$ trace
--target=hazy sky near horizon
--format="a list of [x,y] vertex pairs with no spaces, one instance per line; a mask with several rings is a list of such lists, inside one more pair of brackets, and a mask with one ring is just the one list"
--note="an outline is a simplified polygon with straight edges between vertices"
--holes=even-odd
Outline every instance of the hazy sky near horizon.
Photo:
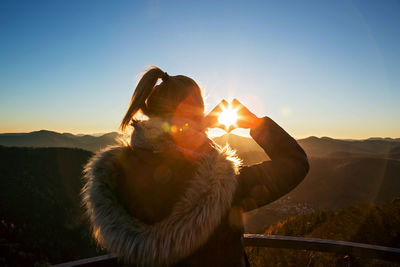
[[204,90],[208,111],[222,99],[238,98],[259,116],[268,115],[295,137],[300,138],[312,135],[339,138],[400,137],[400,1],[155,1],[56,1],[1,1],[0,7],[0,132],[25,132],[43,129],[75,133],[92,133],[116,131],[128,105],[137,81],[137,75],[149,65],[157,65],[171,75],[183,74],[194,78]]

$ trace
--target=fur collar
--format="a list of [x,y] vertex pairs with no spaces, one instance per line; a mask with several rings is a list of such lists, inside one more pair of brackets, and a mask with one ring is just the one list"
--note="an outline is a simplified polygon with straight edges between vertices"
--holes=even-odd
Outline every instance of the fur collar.
[[197,162],[197,170],[195,176],[191,178],[188,188],[174,207],[170,215],[161,221],[151,225],[147,225],[127,212],[118,201],[115,194],[116,190],[114,181],[115,177],[121,173],[121,159],[124,153],[132,153],[131,147],[122,145],[105,149],[92,157],[85,167],[84,172],[85,185],[82,190],[82,202],[87,215],[90,221],[93,235],[97,243],[119,258],[128,263],[132,263],[143,266],[166,266],[174,264],[188,256],[206,242],[215,229],[220,223],[222,218],[230,208],[234,193],[237,186],[237,176],[241,162],[228,147],[222,149],[217,146],[211,153],[202,156]]

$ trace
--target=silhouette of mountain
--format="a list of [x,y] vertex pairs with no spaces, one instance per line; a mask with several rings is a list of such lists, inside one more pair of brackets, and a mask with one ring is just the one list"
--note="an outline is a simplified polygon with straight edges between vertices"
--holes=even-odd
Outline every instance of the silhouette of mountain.
[[[398,150],[400,147],[400,138],[395,139],[387,138],[372,138],[364,140],[339,140],[326,137],[319,138],[314,136],[303,139],[299,139],[298,142],[303,148],[309,157],[344,156],[354,155],[357,156],[365,156],[378,155],[379,157],[386,156],[390,158],[399,158]],[[107,133],[100,136],[84,135],[75,135],[68,133],[60,133],[44,130],[28,133],[14,133],[0,134],[0,145],[7,146],[32,147],[68,147],[85,149],[94,152],[109,145],[117,144],[116,139],[121,136],[116,132]],[[227,143],[238,152],[239,156],[243,155],[247,159],[246,164],[252,164],[263,161],[268,159],[261,147],[251,138],[244,137],[233,134],[226,134],[222,136],[213,138],[215,142],[222,146]]]
[[[325,137],[320,138],[313,136],[306,138],[297,140],[299,144],[305,151],[309,157],[346,156],[370,156],[374,155],[380,157],[399,158],[400,144],[400,138],[395,139],[387,138],[372,138],[364,140],[341,140]],[[222,136],[214,138],[214,141],[221,145],[228,143],[232,148],[238,151],[239,155],[250,152],[253,153],[261,153],[257,160],[265,160],[265,157],[260,157],[264,152],[262,149],[253,139],[232,134],[227,134]]]
[[14,133],[0,134],[0,145],[6,146],[29,147],[64,147],[79,148],[91,151],[97,151],[109,145],[116,144],[116,138],[120,135],[116,132],[112,132],[100,136],[84,135],[75,135],[68,133],[63,133],[63,134],[51,131],[42,130],[29,133]]
[[392,142],[400,142],[400,138],[393,138],[385,137],[387,138],[377,137],[371,137],[366,140],[379,141],[383,141],[381,140]]
[[223,146],[228,143],[232,148],[238,151],[241,153],[253,151],[259,151],[263,152],[262,148],[251,138],[244,137],[233,134],[226,134],[221,136],[213,138],[214,141],[220,145]]
[[246,231],[251,232],[260,232],[271,224],[294,215],[319,209],[327,210],[344,208],[357,203],[364,202],[374,204],[381,204],[389,202],[393,199],[400,196],[400,160],[374,157],[351,157],[334,157],[310,158],[310,170],[307,176],[297,187],[282,198],[270,204],[259,209],[246,214]]
[[378,155],[376,154],[386,155],[390,154],[391,150],[397,147],[400,147],[400,143],[399,139],[379,139],[375,138],[364,140],[339,140],[326,137],[319,138],[315,137],[310,137],[298,140],[298,142],[310,157],[322,157],[327,156],[334,155],[338,153],[343,153],[361,155]]

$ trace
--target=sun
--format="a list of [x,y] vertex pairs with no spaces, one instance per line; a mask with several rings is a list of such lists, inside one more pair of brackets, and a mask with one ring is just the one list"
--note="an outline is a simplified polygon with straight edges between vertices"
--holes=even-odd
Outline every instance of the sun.
[[237,125],[236,124],[238,117],[237,111],[234,109],[229,105],[227,108],[222,108],[222,112],[219,114],[218,119],[219,123],[223,124],[226,128],[229,128],[231,126]]

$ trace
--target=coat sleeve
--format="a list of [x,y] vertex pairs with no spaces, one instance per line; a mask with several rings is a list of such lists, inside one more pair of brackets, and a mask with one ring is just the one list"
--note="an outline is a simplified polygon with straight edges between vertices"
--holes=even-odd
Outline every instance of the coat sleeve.
[[258,126],[250,130],[250,134],[255,141],[262,147],[271,160],[250,166],[246,166],[242,168],[238,177],[238,188],[234,200],[234,205],[240,205],[243,211],[249,211],[269,203],[288,193],[302,181],[308,172],[309,168],[308,160],[306,154],[293,137],[292,137],[270,118],[264,116]]

